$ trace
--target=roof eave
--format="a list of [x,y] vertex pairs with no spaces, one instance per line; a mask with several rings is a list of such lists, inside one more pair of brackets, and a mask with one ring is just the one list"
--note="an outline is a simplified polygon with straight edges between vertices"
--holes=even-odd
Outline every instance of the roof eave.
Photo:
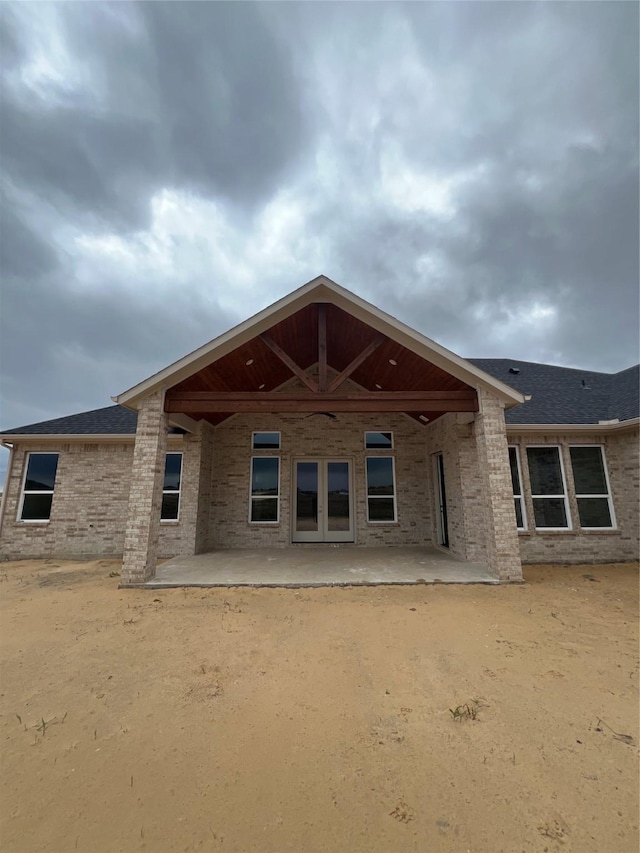
[[378,331],[396,340],[408,349],[475,388],[482,388],[500,397],[507,408],[524,403],[525,399],[523,395],[445,348],[327,278],[321,275],[276,302],[262,311],[112,399],[120,405],[136,410],[138,399],[159,388],[165,389],[176,384],[211,363],[218,360],[295,312],[315,302],[329,301],[360,319]]
[[552,423],[530,424],[506,424],[507,432],[578,432],[582,431],[595,432],[606,432],[617,431],[634,428],[640,425],[640,417],[617,422],[613,422],[560,424]]

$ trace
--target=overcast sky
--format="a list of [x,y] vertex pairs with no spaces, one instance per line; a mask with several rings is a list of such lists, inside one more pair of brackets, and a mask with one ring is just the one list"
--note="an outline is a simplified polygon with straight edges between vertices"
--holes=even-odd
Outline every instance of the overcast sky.
[[109,404],[113,396],[322,272],[463,356],[507,356],[599,370],[621,370],[638,360],[638,5],[632,2],[512,3],[94,3],[0,4],[3,69],[1,129],[2,203],[2,429]]

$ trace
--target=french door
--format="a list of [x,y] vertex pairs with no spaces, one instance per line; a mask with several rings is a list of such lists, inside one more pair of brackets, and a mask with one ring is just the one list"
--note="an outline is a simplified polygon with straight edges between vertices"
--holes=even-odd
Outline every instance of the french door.
[[352,477],[350,460],[316,459],[300,459],[294,461],[294,499],[292,527],[292,542],[354,542]]

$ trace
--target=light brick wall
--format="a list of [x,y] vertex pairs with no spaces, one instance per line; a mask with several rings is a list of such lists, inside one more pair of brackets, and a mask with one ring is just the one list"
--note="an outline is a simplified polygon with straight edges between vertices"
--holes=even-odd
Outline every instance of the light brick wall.
[[[508,443],[519,447],[528,524],[528,531],[518,534],[523,563],[599,563],[637,560],[639,555],[639,519],[640,503],[638,429],[623,432],[603,433],[577,432],[573,434],[523,433],[519,434],[509,433]],[[555,532],[535,529],[526,451],[527,445],[560,445],[565,471],[573,530]],[[580,529],[569,451],[571,445],[602,445],[605,451],[617,528],[612,531],[586,531]]]
[[[291,459],[296,456],[353,458],[357,544],[427,544],[435,540],[435,489],[431,454],[443,451],[446,475],[451,553],[480,563],[486,559],[483,504],[485,495],[473,429],[456,415],[447,415],[425,428],[400,415],[342,415],[334,422],[322,416],[234,416],[215,430],[205,423],[198,435],[168,439],[167,450],[184,452],[180,522],[160,524],[158,551],[160,557],[186,555],[219,547],[284,547],[290,543]],[[6,485],[5,509],[0,539],[0,559],[119,557],[123,551],[133,456],[133,438],[127,443],[72,442],[56,445],[45,441],[16,443]],[[563,449],[573,524],[578,520],[568,450],[571,444],[602,444],[605,448],[618,529],[612,532],[573,531],[549,533],[532,530],[518,536],[523,561],[564,563],[620,561],[638,559],[639,478],[638,430],[625,432],[563,435],[533,434],[509,434],[508,443],[520,445],[527,514],[530,524],[533,516],[525,451],[526,444],[560,444]],[[283,439],[281,481],[281,522],[277,527],[248,524],[251,435],[253,430],[280,429]],[[386,527],[366,523],[366,509],[364,429],[394,430],[399,523]],[[28,524],[16,521],[28,450],[60,453],[50,523]]]
[[433,543],[438,543],[437,523],[438,501],[437,481],[434,475],[434,455],[441,452],[443,456],[449,539],[449,549],[451,553],[463,559],[467,558],[464,497],[462,489],[460,466],[460,443],[469,440],[470,430],[469,425],[459,425],[456,414],[446,414],[425,428],[425,454],[427,462],[426,466],[429,500],[434,509],[430,519],[430,538]]
[[214,464],[214,453],[216,434],[213,426],[206,422],[200,422],[200,445],[198,478],[199,482],[199,498],[196,508],[196,522],[195,553],[202,553],[213,549],[213,531],[210,522],[212,496]]
[[[433,475],[433,454],[442,453],[444,462],[450,553],[463,559],[487,564],[503,579],[519,579],[521,571],[513,505],[503,410],[495,398],[485,395],[481,400],[482,411],[471,424],[466,415],[446,414],[427,428],[427,452],[430,458],[431,492],[435,508],[437,499],[437,484]],[[433,541],[437,542],[435,519],[433,525]],[[494,524],[494,516],[497,520],[495,533],[489,526]]]
[[123,585],[143,582],[154,575],[158,554],[160,519],[167,439],[168,419],[163,407],[164,397],[161,391],[156,391],[141,400],[138,413],[127,521],[125,535],[121,581]]
[[[179,518],[178,522],[160,521],[158,556],[162,558],[188,555],[199,552],[197,548],[199,518],[198,513],[200,488],[205,489],[210,481],[210,472],[206,483],[202,486],[201,473],[201,459],[202,433],[191,435],[184,435],[181,440],[173,439],[169,434],[167,444],[167,452],[179,452],[183,454],[182,462],[181,489],[179,511]],[[205,431],[212,428],[205,423]]]
[[503,404],[496,397],[479,388],[478,392],[479,410],[474,422],[473,429],[477,448],[478,474],[482,482],[483,502],[482,525],[484,531],[486,562],[501,580],[522,580],[522,567],[516,525],[512,486],[510,474]]
[[[340,415],[334,421],[322,415],[236,415],[216,428],[214,454],[212,499],[210,517],[210,547],[287,547],[291,542],[292,484],[292,460],[297,457],[316,458],[347,458],[352,460],[355,516],[355,540],[358,545],[424,544],[430,541],[432,528],[428,465],[425,450],[425,429],[402,414],[368,415]],[[281,460],[280,483],[280,520],[278,524],[256,524],[248,523],[251,455],[278,455]],[[367,455],[391,455],[395,456],[398,521],[393,524],[369,524],[366,518],[366,488],[365,459]],[[393,431],[395,448],[392,452],[364,451],[364,430]],[[251,451],[251,439],[253,430],[281,431],[281,451]]]
[[[6,485],[5,509],[0,540],[0,559],[18,559],[64,557],[74,558],[97,557],[116,557],[122,554],[128,502],[131,466],[133,457],[133,443],[94,444],[77,442],[55,445],[45,441],[15,444],[11,469]],[[16,521],[26,467],[27,453],[32,452],[57,452],[59,457],[50,519],[49,523],[27,523]]]

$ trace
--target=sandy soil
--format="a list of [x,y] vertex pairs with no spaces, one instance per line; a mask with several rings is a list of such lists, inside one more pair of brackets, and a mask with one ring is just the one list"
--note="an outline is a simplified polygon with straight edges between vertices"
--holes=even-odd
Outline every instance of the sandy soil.
[[[618,853],[638,850],[638,571],[632,566],[529,568],[524,586],[498,587],[423,586],[302,590],[118,590],[114,562],[68,563],[49,561],[0,565],[2,675],[0,703],[2,739],[1,844],[3,851],[87,851],[182,851],[398,853],[408,851],[566,851]],[[455,721],[449,709],[480,698],[479,719]]]

